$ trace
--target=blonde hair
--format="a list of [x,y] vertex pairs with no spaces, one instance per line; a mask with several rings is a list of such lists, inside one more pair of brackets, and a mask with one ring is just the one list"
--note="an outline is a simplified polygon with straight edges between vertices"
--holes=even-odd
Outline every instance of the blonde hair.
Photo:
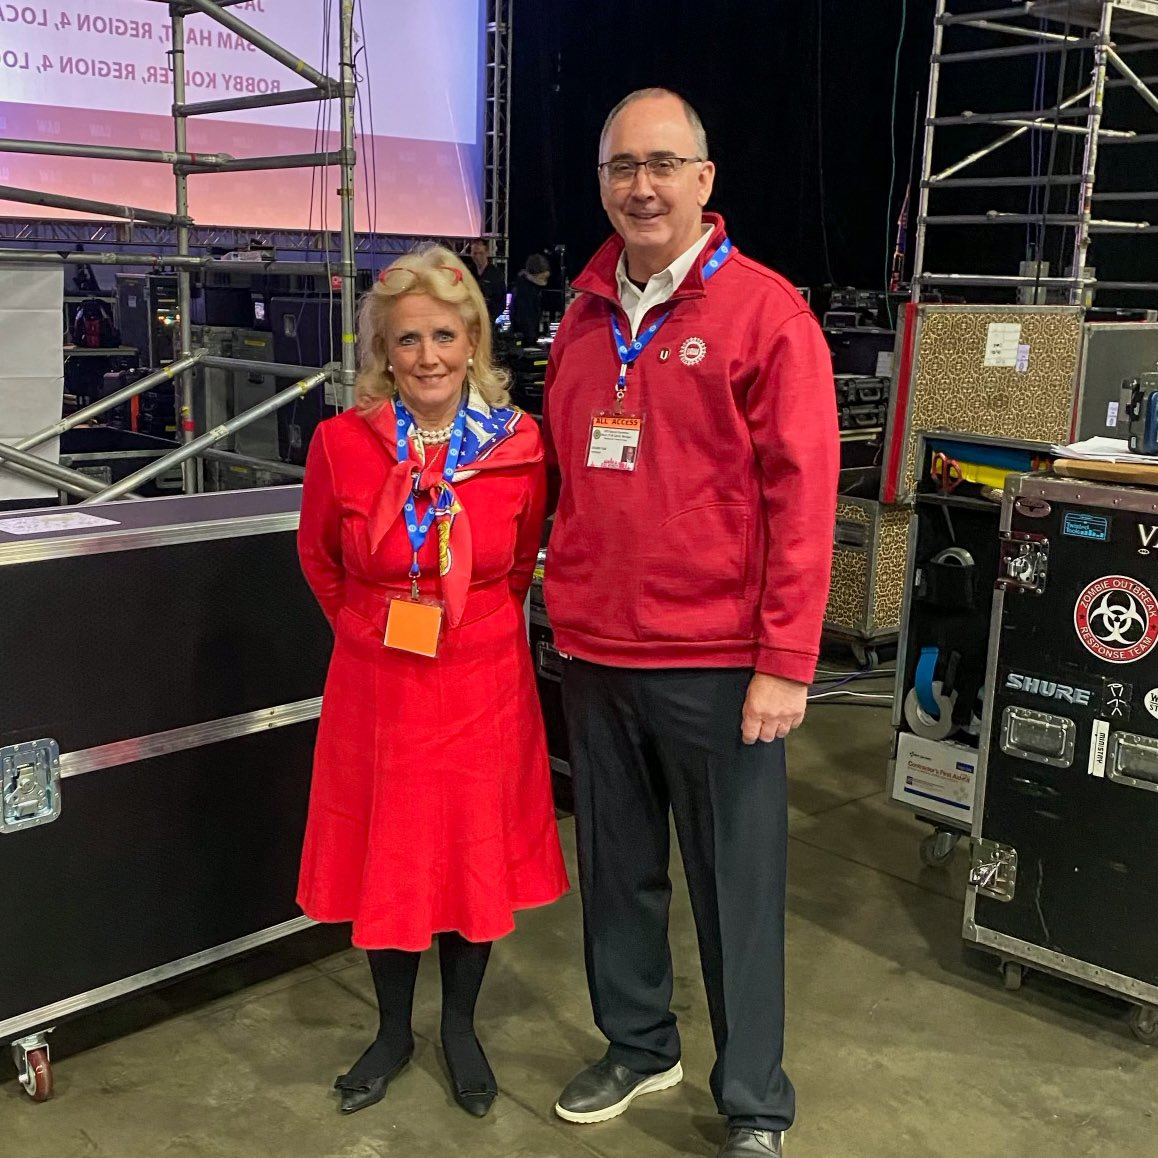
[[411,294],[425,295],[455,308],[475,345],[473,361],[467,380],[491,407],[505,407],[510,404],[508,371],[494,365],[492,358],[492,334],[484,298],[474,277],[459,257],[443,246],[426,244],[401,257],[384,271],[371,291],[365,295],[359,308],[358,327],[359,372],[356,383],[356,401],[359,409],[369,411],[397,394],[397,386],[388,368],[387,327],[390,311],[398,298]]

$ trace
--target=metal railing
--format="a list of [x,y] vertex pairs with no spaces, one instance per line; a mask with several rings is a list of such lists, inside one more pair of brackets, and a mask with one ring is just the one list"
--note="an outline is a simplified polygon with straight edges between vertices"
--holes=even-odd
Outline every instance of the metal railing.
[[[341,407],[353,406],[356,371],[355,336],[355,111],[357,95],[354,65],[355,0],[340,0],[339,78],[328,77],[230,12],[231,0],[150,0],[168,7],[171,33],[170,68],[173,79],[174,149],[158,150],[116,146],[0,139],[0,152],[24,153],[145,162],[172,166],[176,209],[170,213],[0,185],[0,199],[61,209],[87,211],[125,220],[175,228],[177,254],[136,254],[111,251],[68,254],[21,250],[0,250],[0,263],[62,264],[68,262],[176,269],[179,354],[172,364],[15,443],[0,445],[0,468],[43,482],[89,503],[134,497],[137,487],[180,464],[185,494],[199,488],[195,459],[204,455],[240,464],[262,461],[220,450],[215,444],[251,423],[300,398],[326,380],[333,381]],[[325,368],[292,366],[219,357],[192,350],[192,272],[211,260],[191,253],[188,183],[190,175],[292,168],[334,164],[340,169],[341,257],[337,267],[341,306],[341,359]],[[111,486],[30,453],[33,449],[147,391],[170,382],[175,383],[178,438],[183,445]],[[193,154],[187,148],[187,122],[191,116],[307,101],[338,100],[341,110],[341,150],[239,160],[223,154]],[[303,79],[305,88],[215,102],[187,103],[185,88],[185,20],[193,14],[205,15]],[[226,370],[258,370],[264,374],[299,379],[295,384],[198,437],[195,432],[193,369],[200,364]]]

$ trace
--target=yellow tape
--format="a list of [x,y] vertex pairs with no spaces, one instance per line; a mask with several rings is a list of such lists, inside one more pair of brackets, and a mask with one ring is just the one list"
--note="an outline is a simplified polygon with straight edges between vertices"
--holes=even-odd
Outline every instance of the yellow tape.
[[1006,477],[1010,474],[1016,472],[990,466],[958,461],[958,466],[964,481],[999,490],[1003,490]]

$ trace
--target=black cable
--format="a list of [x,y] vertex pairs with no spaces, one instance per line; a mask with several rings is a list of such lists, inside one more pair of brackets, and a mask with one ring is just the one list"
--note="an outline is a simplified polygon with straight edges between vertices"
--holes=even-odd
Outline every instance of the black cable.
[[822,12],[824,0],[817,0],[816,64],[817,108],[816,112],[819,190],[819,213],[826,275],[829,286],[835,284],[831,266],[826,214],[826,201],[824,167],[823,100],[822,71],[822,59],[823,23]]
[[[1034,83],[1031,107],[1035,113],[1042,111],[1045,97],[1045,82],[1047,66],[1047,56],[1044,43],[1036,56]],[[1035,179],[1041,176],[1042,150],[1041,129],[1031,129],[1029,134],[1030,146],[1030,176]],[[1031,180],[1028,193],[1027,217],[1032,217],[1038,212],[1042,187]],[[1025,228],[1025,238],[1026,260],[1040,260],[1040,254],[1030,253],[1033,242],[1033,223],[1027,220]],[[1039,30],[1045,31],[1048,21],[1043,17],[1038,22]]]
[[890,148],[891,162],[886,211],[886,258],[884,268],[884,285],[886,310],[889,302],[888,296],[891,274],[893,248],[892,243],[892,212],[897,171],[896,138],[896,112],[899,84],[901,55],[907,23],[908,9],[908,0],[902,0],[901,9],[901,20],[895,55],[890,121]]
[[892,702],[884,702],[876,703],[859,700],[843,701],[835,699],[808,701],[808,708],[811,709],[822,706],[835,706],[891,710],[893,706]]
[[[315,165],[310,168],[311,179],[309,207],[307,221],[307,235],[313,231],[314,208],[319,186],[319,168],[322,172],[321,195],[319,205],[319,229],[324,237],[326,216],[325,203],[325,176],[329,167]],[[332,1],[328,0],[323,6],[322,52],[321,71],[324,75],[329,75],[330,51],[332,28]],[[322,152],[328,130],[328,115],[332,100],[319,101],[315,123],[314,154]],[[301,345],[300,334],[302,320],[310,300],[309,295],[303,294],[299,308],[295,317],[293,339],[298,365],[306,364]],[[294,399],[288,407],[287,427],[295,429],[302,399]],[[327,274],[329,264],[327,243]],[[311,257],[307,249],[306,260]],[[291,455],[294,448],[289,447]]]
[[[1070,52],[1069,44],[1064,41],[1058,68],[1058,82],[1054,110],[1054,116],[1042,203],[1042,211],[1037,230],[1035,273],[1031,304],[1037,304],[1042,271],[1040,258],[1046,247],[1047,225],[1052,189],[1052,181],[1055,171],[1057,147],[1061,114],[1061,106],[1064,96]],[[1065,21],[1063,35],[1068,38],[1070,34],[1072,0],[1067,0]]]
[[[367,99],[371,145],[372,195],[368,209],[368,221],[371,233],[371,261],[375,266],[378,255],[378,205],[379,185],[377,165],[376,134],[374,115],[373,84],[370,78],[368,47],[365,24],[365,6],[363,1],[358,7],[362,43],[360,52],[366,59]],[[361,109],[359,93],[359,111]]]

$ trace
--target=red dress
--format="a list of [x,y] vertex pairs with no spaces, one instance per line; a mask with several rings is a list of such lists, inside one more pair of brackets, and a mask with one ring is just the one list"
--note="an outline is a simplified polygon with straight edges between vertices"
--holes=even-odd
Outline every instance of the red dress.
[[[324,922],[353,921],[353,944],[365,948],[425,949],[438,931],[456,931],[471,941],[490,941],[513,931],[515,910],[551,902],[568,890],[554,813],[546,744],[522,610],[539,548],[545,501],[543,453],[538,429],[528,416],[516,412],[501,443],[456,474],[453,487],[460,507],[450,541],[453,581],[439,577],[438,527],[432,530],[420,555],[422,593],[446,601],[448,627],[435,660],[383,647],[388,597],[407,595],[412,551],[401,516],[414,464],[398,464],[393,410],[388,406],[370,418],[350,410],[320,425],[309,447],[298,546],[303,571],[336,634],[317,740],[298,901],[306,915]],[[436,486],[446,459],[443,452],[426,465],[421,488]]]

